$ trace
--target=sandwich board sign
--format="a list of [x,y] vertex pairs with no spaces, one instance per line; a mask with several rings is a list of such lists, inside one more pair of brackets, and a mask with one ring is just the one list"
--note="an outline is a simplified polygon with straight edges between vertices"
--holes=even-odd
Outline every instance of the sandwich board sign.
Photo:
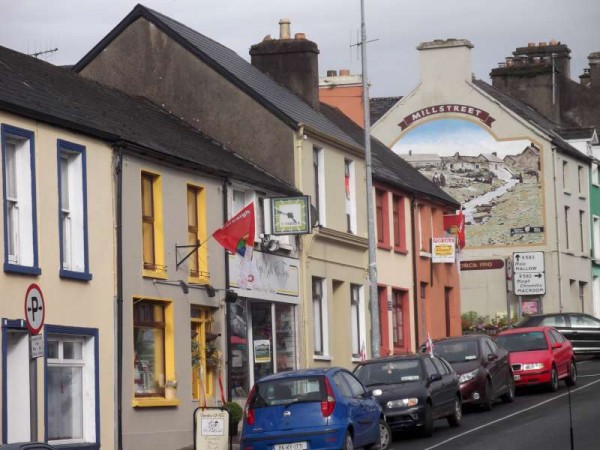
[[198,407],[194,412],[194,450],[229,450],[229,412],[223,408],[215,407]]

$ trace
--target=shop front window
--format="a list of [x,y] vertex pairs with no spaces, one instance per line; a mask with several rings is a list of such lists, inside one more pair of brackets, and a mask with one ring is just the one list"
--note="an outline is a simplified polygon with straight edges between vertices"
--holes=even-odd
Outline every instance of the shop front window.
[[134,304],[134,348],[135,352],[134,369],[135,397],[160,396],[164,395],[165,371],[165,319],[164,306],[161,302],[139,301]]
[[267,303],[254,303],[251,308],[252,324],[252,333],[253,343],[252,348],[253,352],[254,372],[254,380],[257,380],[265,376],[273,373],[273,352],[272,345],[273,341],[272,326],[271,304]]
[[295,369],[295,361],[296,357],[295,352],[294,314],[294,307],[291,305],[279,304],[275,306],[276,328],[276,362],[277,372],[287,371]]
[[231,395],[232,397],[247,398],[249,391],[249,368],[248,335],[247,322],[248,318],[247,311],[247,300],[243,298],[239,298],[233,303],[228,303],[228,309],[230,336],[229,335],[230,347],[230,353],[229,360]]
[[203,400],[213,395],[214,378],[215,374],[221,367],[221,356],[217,347],[217,341],[218,335],[211,332],[212,316],[209,308],[192,305],[190,313],[191,315],[191,350],[192,372],[192,398],[196,400]]

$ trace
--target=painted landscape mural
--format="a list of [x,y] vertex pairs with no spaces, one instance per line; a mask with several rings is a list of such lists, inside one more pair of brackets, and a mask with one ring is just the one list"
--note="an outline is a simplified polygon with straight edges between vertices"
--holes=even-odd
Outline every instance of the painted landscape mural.
[[544,227],[540,149],[528,140],[497,141],[480,126],[469,121],[456,119],[439,119],[421,125],[403,134],[392,148],[398,154],[462,204],[466,223],[466,247],[473,247],[541,243],[544,239]]

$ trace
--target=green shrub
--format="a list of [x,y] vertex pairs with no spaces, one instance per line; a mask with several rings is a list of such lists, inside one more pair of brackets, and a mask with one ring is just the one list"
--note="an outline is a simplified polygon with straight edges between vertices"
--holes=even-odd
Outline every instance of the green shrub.
[[237,423],[242,419],[243,415],[243,410],[241,406],[237,403],[235,402],[228,402],[223,405],[224,410],[225,408],[229,413],[230,419],[230,423],[235,424]]

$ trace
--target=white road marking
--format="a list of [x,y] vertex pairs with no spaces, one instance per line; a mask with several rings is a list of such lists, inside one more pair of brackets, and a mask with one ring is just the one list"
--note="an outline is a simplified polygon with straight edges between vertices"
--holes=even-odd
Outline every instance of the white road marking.
[[[569,392],[566,392],[550,399],[544,401],[520,411],[511,414],[475,428],[450,438],[437,444],[427,448],[424,450],[430,450],[444,445],[449,442],[489,426],[513,417],[558,399],[565,396],[569,395]],[[570,391],[573,393],[586,388],[600,382],[600,379],[583,386]]]

